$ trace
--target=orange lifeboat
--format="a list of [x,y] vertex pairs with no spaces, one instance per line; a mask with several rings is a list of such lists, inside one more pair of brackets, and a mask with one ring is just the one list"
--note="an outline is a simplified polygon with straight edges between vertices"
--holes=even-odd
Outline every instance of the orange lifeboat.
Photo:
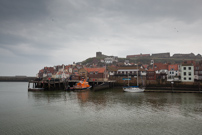
[[73,88],[75,90],[79,90],[90,89],[91,87],[88,83],[88,81],[87,83],[85,79],[84,81],[81,81],[76,84]]

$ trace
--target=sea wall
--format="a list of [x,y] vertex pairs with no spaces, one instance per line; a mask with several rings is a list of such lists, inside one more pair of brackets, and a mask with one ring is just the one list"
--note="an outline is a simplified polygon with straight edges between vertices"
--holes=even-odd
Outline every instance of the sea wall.
[[36,77],[32,77],[22,76],[0,76],[0,82],[28,82],[28,81],[36,79]]

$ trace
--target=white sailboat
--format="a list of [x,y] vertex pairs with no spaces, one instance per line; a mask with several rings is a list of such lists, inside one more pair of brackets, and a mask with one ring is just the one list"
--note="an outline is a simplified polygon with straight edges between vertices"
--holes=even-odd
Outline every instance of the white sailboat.
[[123,87],[123,91],[128,92],[144,92],[144,89],[143,88],[139,88],[138,85],[138,67],[137,69],[137,86],[129,86],[129,74],[128,77],[128,86],[127,87]]

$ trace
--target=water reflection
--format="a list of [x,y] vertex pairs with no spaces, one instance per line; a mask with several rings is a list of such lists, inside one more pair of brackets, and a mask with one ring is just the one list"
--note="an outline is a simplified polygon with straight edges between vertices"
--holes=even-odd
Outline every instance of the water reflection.
[[71,103],[73,104],[77,103],[76,104],[83,108],[87,107],[93,109],[97,110],[101,110],[106,108],[118,106],[121,107],[126,110],[139,109],[143,111],[147,111],[151,113],[163,112],[171,115],[175,115],[180,114],[186,116],[190,116],[193,112],[201,115],[202,109],[202,96],[201,94],[187,93],[130,93],[122,92],[122,90],[118,89],[109,89],[107,90],[99,91],[95,92],[90,90],[78,92],[55,91],[33,92],[28,92],[28,97],[31,101],[32,98],[35,102],[43,102],[50,103],[75,101]]
[[64,101],[72,100],[76,99],[75,94],[73,94],[70,92],[66,93],[68,92],[62,91],[41,91],[33,92],[29,91],[28,93],[28,97],[31,101],[31,99],[35,101],[36,102],[45,102],[49,103]]

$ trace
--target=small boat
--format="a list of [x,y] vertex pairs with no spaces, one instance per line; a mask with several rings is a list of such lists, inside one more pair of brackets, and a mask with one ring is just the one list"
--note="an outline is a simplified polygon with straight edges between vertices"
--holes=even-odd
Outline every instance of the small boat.
[[138,65],[137,68],[137,86],[129,86],[129,79],[130,81],[129,76],[128,74],[128,80],[127,78],[128,82],[128,86],[124,87],[123,86],[123,91],[126,92],[144,92],[144,89],[143,88],[139,88],[138,85]]
[[84,81],[81,81],[77,83],[76,84],[73,88],[73,90],[81,90],[90,89],[92,87],[87,83],[89,82],[86,82],[85,78]]

